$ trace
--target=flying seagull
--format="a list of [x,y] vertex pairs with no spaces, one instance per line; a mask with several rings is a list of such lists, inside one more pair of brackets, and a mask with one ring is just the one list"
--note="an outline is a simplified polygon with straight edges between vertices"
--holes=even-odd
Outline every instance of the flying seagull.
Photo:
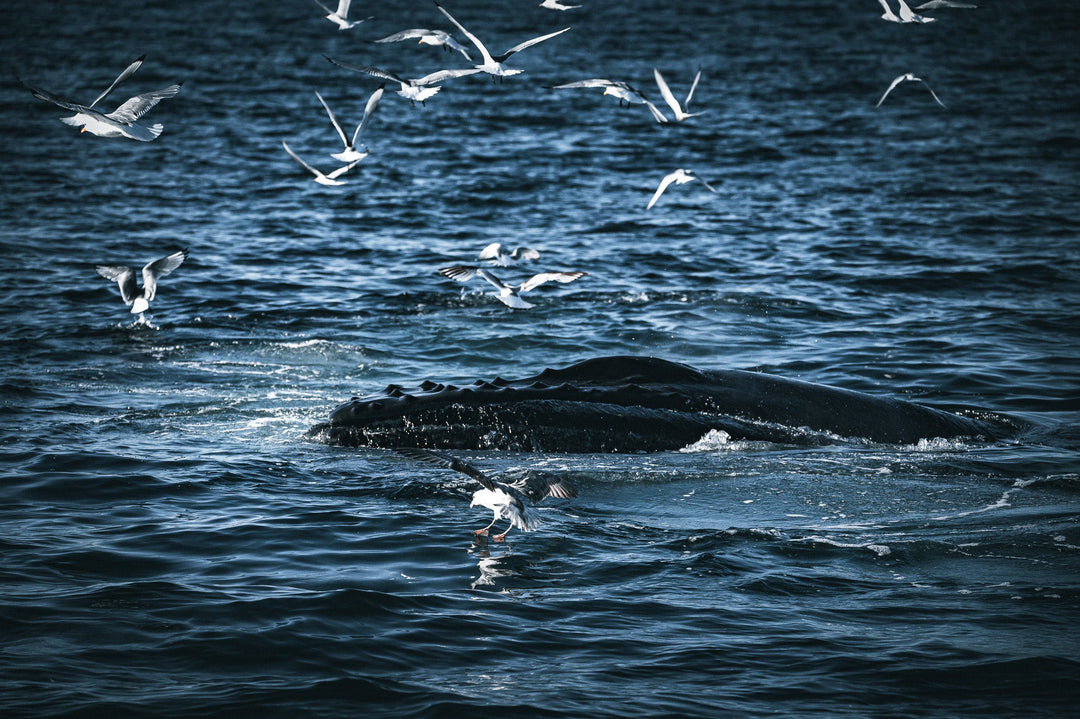
[[425,105],[427,100],[439,92],[442,87],[435,84],[449,79],[478,73],[480,70],[475,68],[453,69],[441,70],[417,79],[406,79],[385,70],[372,66],[359,66],[326,57],[329,62],[345,69],[370,75],[385,80],[399,83],[400,89],[396,93],[414,103],[418,101]]
[[490,260],[492,264],[505,267],[518,262],[539,259],[540,255],[539,251],[529,247],[517,247],[512,252],[505,249],[500,242],[488,244],[480,253],[477,259],[484,260]]
[[35,97],[76,113],[72,116],[60,119],[66,124],[81,128],[80,132],[86,132],[103,137],[122,137],[145,142],[153,141],[162,133],[162,124],[147,125],[141,124],[137,121],[163,99],[174,96],[181,88],[181,84],[174,84],[162,89],[141,94],[130,98],[111,113],[103,113],[93,108],[140,67],[145,59],[145,54],[124,70],[105,91],[100,94],[89,106],[65,100],[22,83]]
[[522,42],[500,55],[493,56],[482,42],[465,28],[436,1],[435,6],[467,37],[480,52],[484,62],[480,65],[475,66],[478,70],[500,78],[521,73],[524,70],[506,67],[503,63],[514,54],[534,45],[554,37],[571,29],[570,27]]
[[506,534],[514,527],[526,532],[536,530],[540,522],[539,512],[532,506],[550,496],[563,499],[577,497],[576,488],[566,479],[547,473],[529,471],[519,480],[508,483],[492,479],[486,473],[457,457],[421,448],[396,448],[396,452],[412,459],[458,472],[476,480],[482,487],[473,494],[470,507],[478,505],[493,510],[493,520],[486,527],[473,531],[477,536],[486,535],[499,519],[508,520],[510,524],[504,533],[492,536],[493,541],[505,541]]
[[320,6],[327,14],[325,18],[337,25],[339,30],[346,30],[356,26],[368,20],[372,19],[373,15],[358,21],[349,21],[347,17],[350,10],[351,0],[339,0],[337,9],[333,11],[328,7],[318,0],[315,0],[316,4]]
[[634,104],[645,104],[655,120],[661,124],[665,124],[669,121],[645,95],[629,84],[621,81],[614,81],[603,78],[594,78],[554,86],[550,89],[562,89],[604,87],[603,95],[609,95],[619,99],[620,107],[624,101],[628,106]]
[[543,0],[539,6],[546,9],[564,11],[581,7],[581,5],[566,5],[556,0]]
[[461,265],[442,268],[438,270],[439,274],[456,281],[465,282],[474,277],[479,276],[487,281],[499,290],[497,298],[507,306],[516,309],[529,309],[536,306],[524,300],[520,297],[519,293],[527,292],[542,284],[552,281],[563,283],[567,283],[585,276],[586,272],[549,272],[536,274],[516,288],[502,281],[488,270],[482,267]]
[[658,70],[654,67],[654,77],[662,96],[669,107],[673,110],[676,122],[681,122],[691,117],[701,114],[702,113],[689,113],[688,108],[701,76],[701,69],[699,67],[685,101],[681,105],[674,96],[665,80]]
[[905,81],[916,82],[922,83],[927,89],[935,101],[944,108],[945,104],[940,100],[936,94],[925,81],[911,73],[906,73],[895,78],[875,106],[879,107],[895,87]]
[[660,183],[649,202],[646,209],[651,209],[670,184],[682,185],[696,180],[701,182],[707,189],[716,194],[717,190],[704,180],[691,171],[680,168],[665,176]]
[[183,249],[144,265],[142,269],[143,287],[140,293],[137,283],[135,269],[127,266],[102,265],[95,267],[98,274],[107,279],[118,283],[124,304],[131,306],[131,313],[140,315],[138,322],[146,323],[143,313],[149,311],[149,302],[155,298],[158,279],[179,267],[188,256],[188,249]]
[[441,46],[447,50],[455,50],[461,53],[467,62],[473,62],[465,47],[445,31],[434,29],[415,28],[401,31],[373,41],[377,43],[384,43],[397,42],[417,38],[419,44],[428,44],[434,46]]
[[326,174],[315,168],[303,160],[289,147],[285,141],[281,142],[287,153],[298,163],[314,175],[313,181],[325,186],[337,186],[347,184],[346,182],[337,179],[338,177],[352,169],[359,161],[353,161]]
[[321,95],[316,90],[315,94],[325,109],[331,122],[341,139],[344,145],[343,151],[330,154],[333,158],[347,163],[356,162],[363,159],[369,154],[366,149],[362,150],[356,150],[356,144],[369,120],[374,112],[384,92],[384,85],[380,85],[378,89],[370,96],[367,102],[362,120],[355,130],[351,140],[346,135],[337,119]]

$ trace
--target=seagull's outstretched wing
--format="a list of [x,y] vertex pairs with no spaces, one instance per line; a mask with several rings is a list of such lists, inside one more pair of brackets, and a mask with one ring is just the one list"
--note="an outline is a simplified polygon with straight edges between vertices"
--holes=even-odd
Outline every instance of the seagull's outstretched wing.
[[691,86],[684,103],[684,107],[687,111],[697,86],[700,80],[702,72],[701,68],[699,66]]
[[401,447],[393,450],[402,455],[418,461],[452,470],[470,477],[476,480],[486,489],[493,490],[495,485],[493,481],[482,471],[459,458],[431,450],[421,448]]
[[21,81],[20,81],[31,93],[35,97],[67,110],[79,113],[91,110],[89,106],[79,104],[59,98],[45,91],[34,88]]
[[875,107],[879,107],[896,86],[907,79],[907,75],[902,75],[895,78],[890,84],[877,103]]
[[146,55],[144,54],[131,64],[111,83],[109,87],[100,94],[88,107],[92,108],[99,102],[112,92],[115,88],[138,70],[145,60]]
[[349,141],[336,117],[319,92],[315,90],[315,94],[327,113],[332,124],[344,144],[349,146]]
[[418,86],[430,86],[448,79],[475,74],[481,71],[477,68],[458,68],[437,71],[411,81],[412,84]]
[[548,272],[536,274],[519,287],[519,292],[527,292],[545,283],[550,282],[568,283],[578,279],[589,274],[585,272]]
[[480,52],[484,60],[486,65],[492,65],[496,62],[486,47],[476,36],[471,33],[462,25],[444,8],[436,1],[435,4],[442,14],[447,17]]
[[106,114],[107,117],[123,124],[132,124],[140,118],[162,100],[176,95],[182,87],[182,82],[158,90],[145,93],[132,97],[111,113]]
[[320,176],[322,173],[301,158],[289,147],[285,141],[282,141],[282,145],[286,151],[293,159],[310,172],[316,176]]
[[568,479],[544,472],[530,471],[523,478],[514,482],[509,485],[525,494],[531,502],[537,503],[550,496],[562,499],[578,497],[577,489]]
[[384,93],[384,88],[385,84],[381,84],[377,90],[370,96],[366,104],[364,114],[361,121],[355,131],[352,140],[352,145],[355,145],[378,105]]
[[665,80],[658,69],[654,68],[654,77],[657,85],[665,102],[673,111],[677,117],[682,114],[683,110],[674,96]]
[[498,58],[500,62],[504,61],[514,54],[539,43],[547,40],[570,30],[570,26],[560,30],[525,41],[509,49]]
[[148,302],[155,298],[157,279],[166,275],[181,265],[188,255],[188,249],[182,249],[167,256],[154,261],[144,266],[142,270],[143,282],[143,290],[145,298]]
[[386,80],[396,82],[402,85],[412,85],[411,81],[402,78],[388,71],[372,66],[359,66],[347,62],[339,61],[324,55],[330,63],[349,70],[366,74]]
[[136,281],[136,274],[132,268],[124,266],[96,266],[96,272],[106,279],[118,282],[121,293],[121,297],[126,305],[131,305],[138,293],[138,289]]
[[672,173],[665,176],[660,183],[649,202],[646,209],[651,209],[670,184],[676,180],[676,173]]

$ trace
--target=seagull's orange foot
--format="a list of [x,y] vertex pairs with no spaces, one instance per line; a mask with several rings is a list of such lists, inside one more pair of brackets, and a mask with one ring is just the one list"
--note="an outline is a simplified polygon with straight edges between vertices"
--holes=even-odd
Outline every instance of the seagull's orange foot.
[[482,528],[484,529],[474,530],[474,534],[477,536],[487,536],[488,534],[488,529],[486,528]]
[[492,537],[493,541],[499,542],[503,542],[505,541],[506,533],[502,533],[504,534],[499,534]]

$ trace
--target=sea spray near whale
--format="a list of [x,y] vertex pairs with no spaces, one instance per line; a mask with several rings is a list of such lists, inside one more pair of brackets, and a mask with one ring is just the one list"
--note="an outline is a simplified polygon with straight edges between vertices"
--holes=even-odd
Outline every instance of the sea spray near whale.
[[462,386],[426,381],[414,387],[391,385],[379,393],[350,399],[333,410],[328,421],[311,428],[309,436],[340,446],[417,447],[452,449],[498,449],[578,453],[663,451],[683,448],[716,429],[735,439],[809,445],[847,439],[904,444],[940,437],[992,441],[1015,433],[1019,426],[1011,418],[975,410],[951,412],[902,400],[745,370],[703,370],[657,358],[619,356],[594,358],[518,380],[481,380]]

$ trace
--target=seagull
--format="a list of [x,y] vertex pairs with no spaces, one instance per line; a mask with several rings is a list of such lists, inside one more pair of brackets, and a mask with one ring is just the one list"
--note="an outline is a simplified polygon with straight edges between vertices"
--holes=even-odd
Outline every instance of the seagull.
[[649,202],[646,209],[651,209],[669,185],[673,183],[677,185],[685,184],[695,180],[699,181],[709,190],[716,194],[716,189],[692,172],[681,168],[665,176],[660,183]]
[[523,73],[522,69],[508,68],[503,64],[509,57],[518,52],[570,30],[570,27],[523,42],[509,49],[501,55],[493,56],[479,39],[465,28],[436,1],[435,6],[466,36],[481,53],[484,63],[475,67],[479,70],[500,78]]
[[338,153],[331,153],[332,158],[348,163],[361,161],[369,154],[366,149],[358,151],[355,146],[357,141],[377,106],[384,92],[384,85],[380,86],[368,99],[362,120],[355,130],[351,140],[346,136],[339,122],[321,95],[316,90],[315,94],[325,109],[331,122],[344,144],[344,150]]
[[496,242],[490,244],[483,249],[477,257],[481,260],[490,260],[492,264],[505,267],[518,262],[539,259],[540,255],[539,251],[528,247],[517,247],[511,252],[507,251],[501,244]]
[[396,93],[414,103],[418,101],[423,105],[427,105],[425,101],[441,91],[441,87],[434,84],[449,79],[478,73],[480,70],[476,68],[453,69],[441,70],[417,79],[405,79],[385,70],[372,66],[359,66],[335,60],[327,57],[328,61],[335,65],[349,70],[366,74],[385,80],[399,83],[400,89]]
[[351,4],[351,0],[338,0],[338,5],[336,10],[332,11],[328,7],[318,0],[315,0],[316,4],[328,13],[325,18],[336,24],[339,30],[347,30],[375,17],[370,16],[361,20],[355,21],[349,21],[347,17]]
[[689,113],[688,108],[701,76],[701,69],[699,67],[685,101],[681,105],[677,100],[672,93],[668,85],[658,70],[654,67],[654,77],[662,96],[669,107],[673,110],[676,122],[681,122],[691,117],[701,114],[702,113]]
[[149,310],[149,303],[156,296],[157,280],[179,267],[188,256],[188,249],[183,249],[144,265],[142,269],[143,289],[139,292],[134,268],[123,266],[101,265],[96,267],[98,274],[107,279],[118,283],[124,303],[131,306],[131,314],[139,314],[139,323],[147,323],[143,314]]
[[543,0],[539,6],[546,9],[564,11],[581,7],[581,5],[567,5],[563,4],[557,0]]
[[533,505],[550,496],[563,499],[577,497],[577,490],[568,480],[548,473],[529,471],[519,480],[508,483],[492,479],[486,473],[457,457],[422,448],[396,448],[396,452],[412,459],[458,472],[476,480],[482,487],[473,494],[470,507],[478,505],[493,510],[493,520],[485,527],[473,532],[478,536],[486,535],[499,519],[508,520],[510,524],[505,532],[491,537],[496,542],[505,541],[506,534],[514,527],[526,532],[535,530],[540,522],[540,515]]
[[282,141],[282,145],[288,154],[301,165],[314,175],[314,181],[325,186],[337,186],[347,184],[346,182],[335,179],[352,169],[359,161],[353,161],[326,174],[310,165],[302,159],[289,147],[285,141]]
[[632,104],[645,104],[655,120],[661,124],[665,124],[669,121],[645,95],[627,83],[601,78],[595,78],[554,86],[550,89],[567,89],[583,87],[589,88],[594,87],[605,87],[603,95],[610,95],[617,98],[621,106],[624,101],[628,106]]
[[968,3],[958,2],[951,0],[930,0],[930,2],[923,3],[914,9],[918,11],[939,9],[946,8],[959,8],[978,9],[977,5]]
[[911,73],[906,73],[895,78],[875,106],[879,107],[895,87],[901,83],[906,81],[923,83],[934,99],[941,107],[946,107],[944,103],[940,100],[936,94],[925,81]]
[[467,62],[473,62],[465,47],[461,44],[448,33],[441,30],[416,28],[401,31],[374,41],[376,43],[382,43],[397,42],[415,38],[419,38],[419,44],[427,44],[435,46],[441,46],[448,50],[455,50],[461,53]]
[[154,141],[161,133],[164,127],[160,124],[146,126],[137,121],[163,99],[174,96],[180,91],[182,83],[131,97],[111,113],[102,113],[93,108],[142,65],[145,54],[124,70],[109,87],[88,106],[61,99],[49,93],[22,83],[35,97],[76,113],[71,117],[59,118],[66,124],[81,128],[80,132],[86,132],[103,137],[122,137],[145,142]]
[[904,0],[896,0],[900,5],[900,23],[933,23],[936,17],[924,17],[915,13],[907,4]]
[[438,273],[446,277],[460,282],[464,282],[478,275],[494,286],[499,290],[498,299],[506,305],[514,309],[529,309],[536,306],[524,300],[518,295],[522,292],[527,292],[544,283],[551,281],[567,283],[585,276],[586,272],[548,272],[535,275],[521,285],[516,289],[502,281],[485,268],[474,266],[452,266],[439,269]]

